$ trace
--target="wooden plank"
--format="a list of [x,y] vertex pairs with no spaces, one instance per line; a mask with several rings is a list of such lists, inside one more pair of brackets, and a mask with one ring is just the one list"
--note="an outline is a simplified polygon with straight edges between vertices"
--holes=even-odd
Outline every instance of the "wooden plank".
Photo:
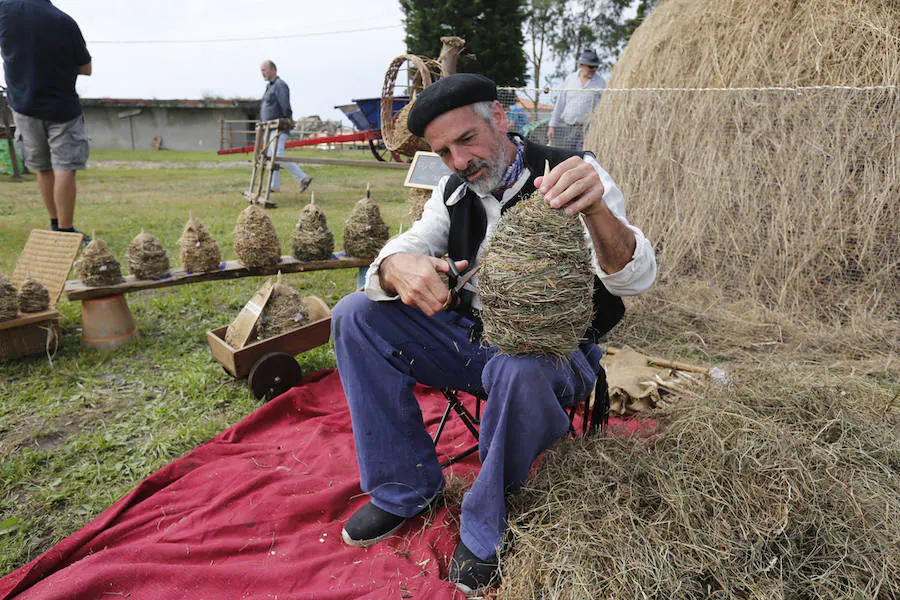
[[271,280],[267,280],[263,285],[244,306],[236,318],[227,328],[225,339],[227,344],[238,349],[243,347],[256,329],[256,325],[264,308],[268,302],[275,287]]
[[170,276],[159,280],[137,280],[131,275],[125,277],[123,283],[101,287],[89,287],[79,280],[66,281],[65,290],[68,300],[80,300],[105,297],[120,294],[200,282],[256,276],[276,275],[279,270],[283,273],[290,273],[337,269],[368,267],[372,259],[340,257],[334,259],[319,261],[301,261],[291,256],[282,256],[280,262],[274,266],[250,269],[238,261],[226,261],[218,270],[205,273],[194,273],[186,272],[182,269],[173,269]]
[[0,330],[12,329],[18,327],[51,319],[59,319],[63,316],[56,309],[48,309],[48,310],[35,313],[19,313],[17,317],[10,320],[0,321]]

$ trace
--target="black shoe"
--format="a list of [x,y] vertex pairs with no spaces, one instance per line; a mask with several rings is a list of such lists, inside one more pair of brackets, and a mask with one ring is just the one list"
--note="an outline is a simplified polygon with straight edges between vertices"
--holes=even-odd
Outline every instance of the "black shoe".
[[481,559],[474,555],[460,540],[451,559],[448,579],[462,592],[468,597],[473,595],[489,587],[497,577],[498,571],[498,561],[495,554],[488,559]]
[[377,507],[370,501],[356,512],[347,522],[342,531],[342,539],[348,545],[358,547],[367,547],[379,542],[391,536],[408,520],[404,517],[396,516]]

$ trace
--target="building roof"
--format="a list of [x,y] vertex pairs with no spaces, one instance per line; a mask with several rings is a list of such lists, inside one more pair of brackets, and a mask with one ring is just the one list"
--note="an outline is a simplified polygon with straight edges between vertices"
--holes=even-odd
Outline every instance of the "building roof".
[[197,100],[187,99],[128,99],[106,98],[82,98],[81,102],[84,107],[142,108],[184,108],[209,109],[240,108],[258,110],[261,100],[237,99],[201,99]]

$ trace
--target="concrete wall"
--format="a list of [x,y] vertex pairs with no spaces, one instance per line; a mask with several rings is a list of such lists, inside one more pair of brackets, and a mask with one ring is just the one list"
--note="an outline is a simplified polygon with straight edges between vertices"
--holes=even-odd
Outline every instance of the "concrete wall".
[[[258,118],[256,114],[241,108],[153,107],[130,108],[119,106],[86,106],[84,110],[87,131],[93,149],[115,149],[128,150],[132,149],[131,127],[133,123],[134,149],[150,150],[154,136],[162,136],[162,148],[176,150],[219,150],[219,118],[239,120]],[[140,109],[140,114],[130,118],[119,118],[119,114]],[[248,134],[243,145],[253,145],[253,138]],[[236,145],[241,141],[235,136]]]

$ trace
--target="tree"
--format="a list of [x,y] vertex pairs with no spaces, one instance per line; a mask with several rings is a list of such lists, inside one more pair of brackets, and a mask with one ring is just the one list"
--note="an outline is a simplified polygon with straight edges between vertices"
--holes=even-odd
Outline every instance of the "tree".
[[477,72],[489,77],[501,86],[521,86],[525,84],[526,61],[523,49],[523,25],[525,17],[522,0],[458,0],[451,3],[444,0],[399,0],[404,16],[407,52],[437,59],[441,49],[440,37],[451,35],[466,39],[466,49],[476,57],[472,59],[463,54],[460,58],[458,65],[459,72]]
[[[562,6],[561,15],[550,37],[550,43],[557,60],[557,70],[554,75],[561,76],[574,70],[578,55],[584,48],[593,48],[601,58],[601,68],[612,66],[624,48],[634,31],[660,0],[555,0]],[[629,8],[635,11],[635,16],[626,18],[625,13]]]
[[550,57],[551,51],[551,43],[554,38],[554,28],[561,18],[564,10],[564,3],[559,0],[529,0],[526,13],[525,24],[526,51],[525,56],[531,69],[531,76],[536,90],[533,95],[535,119],[537,116],[541,93],[540,88],[545,59]]

